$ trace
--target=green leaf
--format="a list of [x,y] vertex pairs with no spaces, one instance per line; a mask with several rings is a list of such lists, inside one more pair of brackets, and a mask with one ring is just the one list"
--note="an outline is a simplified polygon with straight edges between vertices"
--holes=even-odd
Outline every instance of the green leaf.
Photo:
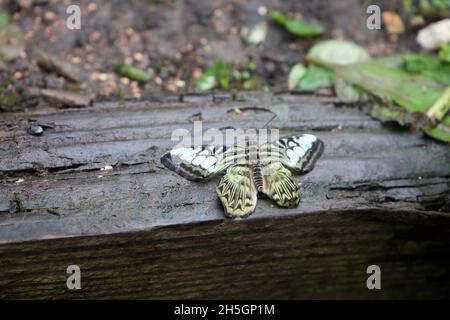
[[316,37],[322,35],[325,31],[325,29],[321,26],[316,25],[312,25],[302,20],[289,20],[285,23],[285,27],[290,33],[299,37],[307,38],[308,37]]
[[362,99],[363,93],[362,95],[361,90],[359,90],[353,85],[346,82],[341,79],[338,79],[335,83],[334,89],[336,94],[340,100],[341,101],[345,103],[353,103],[360,102]]
[[371,116],[383,122],[396,122],[402,126],[411,125],[415,120],[413,113],[409,112],[405,109],[394,105],[386,105],[380,106],[376,105],[372,109],[370,113]]
[[210,75],[205,74],[196,79],[197,87],[197,91],[201,92],[205,92],[214,89],[216,85],[216,81],[215,77]]
[[[0,28],[0,62],[8,62],[20,56],[24,49],[25,42],[23,33],[21,29],[16,25],[10,23],[10,22],[9,15],[0,15],[0,25],[2,25]],[[14,39],[14,41],[10,40]]]
[[219,81],[221,88],[226,89],[224,90],[228,89],[229,85],[229,78],[219,78]]
[[273,20],[284,27],[287,31],[296,36],[303,38],[316,37],[321,35],[325,32],[325,28],[319,25],[314,25],[310,24],[303,20],[299,19],[292,19],[285,15],[279,11],[272,11],[271,16]]
[[1,29],[11,24],[11,17],[8,12],[4,11],[0,11],[0,29]]
[[450,109],[450,86],[449,86],[431,107],[426,113],[426,114],[428,118],[432,124],[442,120],[449,111]]
[[442,93],[445,87],[443,84],[432,79],[409,73],[403,70],[390,68],[376,61],[357,64],[347,67],[342,67],[336,68],[336,78],[341,78],[347,82],[357,85],[366,91],[382,99],[387,99],[393,101],[412,112],[426,112],[431,105],[437,100]]
[[142,83],[146,83],[150,81],[152,77],[150,74],[140,69],[131,66],[127,64],[120,64],[115,67],[115,71],[120,75],[139,82]]
[[349,65],[369,60],[370,56],[366,50],[352,42],[340,40],[326,40],[313,46],[309,51],[306,58],[309,62],[329,67]]
[[450,44],[447,43],[442,45],[440,50],[439,53],[439,57],[443,60],[447,62],[450,62]]
[[299,89],[306,91],[314,91],[319,88],[328,87],[332,86],[333,82],[333,73],[331,70],[327,69],[314,65],[310,65],[307,69],[305,74],[300,80],[298,85]]
[[293,90],[298,84],[301,78],[304,76],[306,72],[306,68],[301,64],[295,64],[291,69],[289,73],[288,80],[288,90]]
[[212,65],[205,71],[204,75],[196,79],[197,85],[197,91],[203,92],[211,90],[215,88],[219,85],[223,89],[228,89],[232,74],[232,70],[229,65],[221,60]]
[[380,63],[387,67],[402,69],[409,73],[419,75],[423,77],[432,79],[444,83],[442,84],[450,85],[450,63],[447,62],[434,55],[428,54],[420,54],[408,53],[406,54],[389,56],[376,60]]
[[445,84],[450,85],[450,64],[440,59],[436,56],[423,54],[407,54],[403,56],[403,69],[410,73],[421,75],[422,77],[426,77]]
[[428,135],[436,139],[446,142],[450,142],[450,115],[448,115],[441,123],[436,126],[433,127],[433,126],[429,124],[424,124],[426,125],[422,126],[422,130]]
[[284,26],[286,22],[289,18],[281,12],[279,11],[273,11],[270,13],[273,20],[277,23],[283,26]]
[[446,83],[449,64],[434,56],[418,54],[405,54],[405,55],[389,57],[373,61],[335,68],[335,82],[344,81],[351,83],[383,101],[388,102],[387,105],[373,107],[371,115],[383,121],[395,121],[401,125],[417,123],[417,113],[421,113],[429,119],[420,127],[426,134],[436,139],[450,142],[450,117],[448,113],[450,108],[450,84]]
[[251,75],[249,71],[248,70],[244,70],[240,72],[241,79],[245,80],[249,80],[251,77]]

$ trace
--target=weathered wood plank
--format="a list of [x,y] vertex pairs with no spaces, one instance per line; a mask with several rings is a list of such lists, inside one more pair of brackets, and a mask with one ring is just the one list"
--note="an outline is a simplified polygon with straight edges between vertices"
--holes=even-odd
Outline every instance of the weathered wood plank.
[[[10,131],[7,126],[0,131],[2,156],[0,160],[0,170],[5,177],[0,185],[0,209],[2,213],[0,242],[27,240],[55,237],[110,233],[152,228],[161,225],[222,219],[222,212],[214,191],[215,180],[205,183],[191,183],[166,170],[159,162],[159,158],[172,144],[170,140],[171,132],[178,128],[192,129],[191,115],[201,112],[205,129],[209,127],[219,128],[231,125],[244,128],[259,127],[272,117],[271,113],[244,109],[256,106],[254,102],[225,101],[221,103],[178,103],[172,104],[134,103],[128,107],[124,105],[97,106],[79,111],[56,111],[32,115],[6,115],[3,121],[14,129]],[[341,210],[347,208],[376,207],[387,201],[382,199],[392,194],[392,189],[399,189],[391,200],[416,209],[421,207],[409,194],[403,195],[401,191],[419,185],[414,191],[418,197],[437,183],[418,179],[442,177],[434,196],[448,192],[448,176],[444,173],[450,173],[449,147],[423,138],[416,134],[393,132],[360,112],[353,110],[338,110],[331,105],[307,98],[287,99],[292,113],[291,121],[287,123],[276,121],[270,125],[280,128],[283,136],[307,130],[313,132],[325,142],[326,148],[324,155],[314,171],[301,179],[304,185],[302,205],[296,210],[273,210],[269,202],[260,200],[256,216],[266,217],[330,209]],[[362,197],[348,196],[341,198],[329,194],[330,187],[336,183],[357,184],[363,182],[403,180],[411,180],[406,187],[377,187],[379,195],[370,201]],[[55,128],[38,137],[26,133],[28,117],[43,123],[53,123]],[[10,199],[14,191],[23,204],[23,212],[10,214]],[[104,172],[99,169],[109,164],[115,165],[115,170]],[[272,100],[262,100],[261,107],[276,103]],[[241,108],[240,114],[233,111],[237,107]],[[50,214],[49,210],[60,215]]]
[[[337,108],[329,101],[310,96],[255,96],[248,100],[213,101],[212,97],[191,97],[160,102],[101,102],[90,108],[75,110],[48,110],[22,114],[1,114],[0,130],[0,266],[4,271],[0,277],[0,297],[54,297],[250,298],[327,297],[449,297],[449,284],[450,218],[450,147],[423,137],[419,133],[405,132],[385,126],[353,108]],[[294,209],[274,208],[268,200],[260,199],[255,213],[245,221],[226,221],[214,190],[217,179],[203,183],[192,183],[165,169],[159,162],[160,156],[172,146],[171,133],[178,128],[192,129],[193,121],[201,115],[204,129],[232,126],[238,128],[260,128],[273,115],[260,109],[281,102],[289,104],[291,115],[289,122],[272,121],[270,127],[279,128],[282,136],[307,131],[324,140],[325,152],[314,170],[306,176],[298,177],[303,187],[301,205]],[[369,292],[365,286],[365,269],[370,264],[380,264],[387,277],[382,293]],[[76,294],[65,289],[65,268],[72,263],[81,264],[86,286]],[[41,136],[27,134],[28,119],[54,125]],[[100,171],[106,165],[114,165],[114,170]],[[20,199],[21,211],[11,199]]]

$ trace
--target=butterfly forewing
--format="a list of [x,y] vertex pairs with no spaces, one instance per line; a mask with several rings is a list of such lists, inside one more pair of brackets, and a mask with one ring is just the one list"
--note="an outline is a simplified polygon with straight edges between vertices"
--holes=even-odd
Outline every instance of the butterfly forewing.
[[238,158],[243,157],[244,153],[238,147],[228,148],[209,146],[200,146],[198,147],[182,147],[173,149],[162,156],[161,161],[165,166],[188,180],[197,181],[203,180],[211,177],[227,168]]
[[301,173],[306,173],[312,170],[317,159],[321,156],[324,147],[323,142],[313,135],[305,134],[304,135],[294,136],[286,138],[282,138],[275,143],[275,144],[279,149],[282,164],[294,171]]

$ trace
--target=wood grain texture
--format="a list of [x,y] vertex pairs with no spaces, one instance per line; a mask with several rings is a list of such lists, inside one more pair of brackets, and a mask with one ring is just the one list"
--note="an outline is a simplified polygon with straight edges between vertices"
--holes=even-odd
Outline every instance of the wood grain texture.
[[[296,298],[319,297],[448,297],[450,239],[450,147],[423,137],[418,133],[406,132],[379,123],[355,108],[335,107],[332,100],[309,96],[240,94],[233,96],[200,96],[168,97],[157,101],[97,102],[91,108],[58,110],[51,109],[23,114],[0,114],[0,248],[0,297],[7,298],[132,298]],[[195,119],[202,118],[204,128],[259,128],[273,116],[265,108],[278,103],[289,104],[290,122],[272,121],[270,127],[279,128],[282,136],[309,131],[325,142],[325,152],[312,172],[296,179],[302,182],[302,201],[297,209],[275,209],[267,199],[259,199],[255,213],[245,221],[226,221],[214,190],[217,179],[203,183],[192,183],[165,169],[159,162],[160,156],[175,144],[169,140],[174,129],[181,128],[191,130]],[[73,293],[65,289],[66,266],[78,263],[82,269],[82,290]],[[383,289],[377,292],[366,290],[366,269],[369,264],[380,264],[383,274]],[[32,136],[26,132],[30,120],[53,125],[40,136]],[[100,171],[106,165],[112,165],[114,170]]]
[[[167,227],[150,231],[102,236],[68,238],[2,245],[1,253],[0,298],[137,298],[170,299],[177,298],[208,299],[320,298],[442,298],[450,295],[450,282],[442,281],[450,277],[450,248],[448,244],[450,221],[447,216],[419,213],[371,210],[367,211],[321,213],[270,219],[249,219],[245,221],[218,221]],[[66,289],[66,267],[75,263],[81,267],[81,290],[71,291]],[[382,289],[373,291],[366,288],[367,267],[373,264],[379,265],[382,272]]]

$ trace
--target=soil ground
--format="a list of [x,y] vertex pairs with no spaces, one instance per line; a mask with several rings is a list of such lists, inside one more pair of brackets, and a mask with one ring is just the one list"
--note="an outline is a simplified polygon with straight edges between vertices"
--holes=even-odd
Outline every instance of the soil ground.
[[[415,41],[414,33],[409,30],[395,42],[390,41],[385,30],[369,30],[366,26],[366,2],[360,0],[326,1],[276,1],[239,0],[229,1],[218,0],[208,1],[123,1],[117,0],[77,1],[81,9],[81,30],[68,30],[65,25],[68,15],[65,10],[71,1],[48,0],[10,1],[0,0],[0,9],[8,11],[24,33],[26,41],[26,49],[24,54],[7,65],[6,70],[10,78],[9,88],[33,87],[79,91],[93,98],[141,98],[183,93],[195,91],[195,80],[208,66],[221,59],[237,68],[245,68],[251,63],[257,66],[252,76],[255,80],[250,90],[259,90],[264,87],[271,90],[286,90],[287,75],[292,65],[302,60],[305,54],[314,43],[333,37],[348,39],[364,46],[374,56],[419,49]],[[324,26],[328,32],[318,38],[305,40],[294,37],[271,21],[266,11],[272,9],[282,10]],[[69,84],[64,78],[44,72],[37,66],[35,54],[41,50],[68,63],[80,72],[80,85]],[[252,26],[262,20],[269,21],[268,36],[262,45],[248,46],[242,40],[240,33],[241,27]],[[154,74],[153,79],[144,86],[114,73],[114,65],[125,62]],[[402,1],[371,1],[381,6],[381,10],[393,10],[398,12]]]

